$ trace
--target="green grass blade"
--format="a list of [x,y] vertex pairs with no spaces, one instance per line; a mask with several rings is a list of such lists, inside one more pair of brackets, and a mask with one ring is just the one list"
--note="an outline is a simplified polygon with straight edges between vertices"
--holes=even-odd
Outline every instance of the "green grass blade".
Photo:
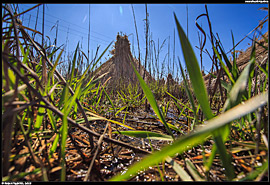
[[64,114],[62,118],[62,125],[60,129],[61,138],[60,145],[60,149],[61,165],[62,169],[61,170],[61,178],[60,176],[61,181],[65,181],[66,177],[66,170],[65,155],[65,151],[66,143],[68,132],[68,123],[67,119],[69,112],[67,111],[69,108],[69,100],[68,102],[69,96],[68,97],[69,92],[68,87],[69,87],[69,83],[67,82],[64,87],[60,101],[62,100],[64,104],[63,108],[63,112]]
[[64,103],[65,97],[66,92],[68,95],[69,91],[68,89],[68,85],[67,83],[64,87],[60,96],[60,99],[58,103],[58,107],[61,111],[61,107]]
[[125,114],[123,120],[123,124],[125,124],[126,116],[128,112],[128,106],[126,106],[126,109]]
[[[91,78],[87,84],[87,87],[90,83],[91,87],[90,85],[91,88],[92,86],[93,85],[98,81],[104,76],[109,72],[106,73],[101,75],[93,81],[92,81],[94,77]],[[90,64],[85,70],[83,74],[81,76],[80,81],[79,79],[78,83],[81,83],[86,76],[86,74],[88,74],[90,66]],[[86,88],[87,91],[90,89]],[[102,56],[104,53],[100,56],[102,57]],[[84,90],[85,90],[84,88],[83,92]],[[85,93],[81,93],[83,94]]]
[[[39,107],[38,110],[38,112],[35,124],[34,123],[34,128],[35,130],[39,130],[42,124],[44,116],[45,116],[45,108],[43,107]],[[46,104],[42,101],[40,101],[40,105],[44,105]]]
[[104,119],[115,124],[117,124],[123,127],[125,127],[132,130],[136,130],[135,129],[127,125],[114,120],[106,119]]
[[203,179],[200,175],[200,174],[197,170],[195,166],[193,164],[189,159],[185,159],[186,165],[188,170],[192,176],[195,180],[196,181],[205,181],[205,179]]
[[[122,95],[120,95],[122,94],[117,91],[118,94],[123,102],[127,101],[126,100]],[[122,93],[124,94],[123,91]]]
[[232,77],[229,71],[222,60],[221,57],[217,51],[215,47],[213,47],[214,51],[218,58],[226,74],[231,81],[233,85],[235,83],[235,79],[234,81],[235,78]]
[[178,99],[172,95],[168,92],[166,91],[167,94],[172,97],[172,98],[175,102],[175,105],[178,106],[179,110],[180,108],[177,103],[177,102],[183,106],[184,106],[184,110],[186,108],[190,110],[190,111],[194,111],[186,105],[184,104]]
[[[51,84],[53,84],[55,85],[53,86],[54,89],[54,87],[57,84],[55,84],[54,83],[54,73],[58,64],[59,61],[61,57],[64,50],[62,49],[57,57],[57,58],[50,72],[49,71],[47,86],[49,86],[50,84],[50,77],[51,79]],[[50,91],[51,93],[50,92],[50,96],[52,100],[53,102],[54,100],[54,91],[51,91],[52,89]]]
[[[100,91],[98,102],[97,100],[96,105],[96,110],[98,108],[99,102],[100,102],[102,97],[103,89]],[[100,86],[99,85],[99,87],[100,87]]]
[[115,114],[116,117],[121,111],[122,111],[126,108],[128,107],[126,106],[124,106],[120,108]]
[[231,181],[234,177],[234,169],[231,163],[231,159],[230,155],[227,154],[226,148],[223,141],[222,137],[223,135],[223,137],[228,135],[226,131],[224,135],[224,130],[229,128],[223,127],[221,128],[223,129],[218,129],[214,134],[214,140],[217,147],[217,150],[220,155],[220,156],[222,163],[223,167],[224,165],[226,177]]
[[[90,121],[103,120],[105,120],[99,117],[93,117],[95,116],[91,117],[87,117],[87,120]],[[85,123],[85,119],[83,118],[79,118],[81,119],[77,119],[75,120],[77,124],[80,124]]]
[[176,126],[169,123],[166,124],[170,127],[169,128],[174,130],[180,133],[182,133],[184,132],[177,127]]
[[202,110],[205,115],[207,119],[209,119],[213,118],[213,114],[211,109],[210,106],[208,97],[204,83],[200,69],[197,59],[189,41],[186,36],[180,24],[179,23],[177,18],[175,14],[174,15],[179,37],[182,48],[182,49],[184,56],[185,62],[194,91],[195,95],[199,102],[201,106]]
[[214,118],[208,121],[205,124],[197,126],[194,131],[188,135],[183,136],[178,139],[171,144],[154,153],[143,158],[140,162],[136,163],[129,168],[125,173],[118,175],[109,180],[113,181],[117,181],[126,180],[130,178],[136,174],[140,170],[142,170],[157,163],[162,161],[166,156],[172,156],[176,154],[180,154],[198,144],[202,143],[215,131],[230,123],[232,121],[248,114],[254,111],[260,107],[265,105],[268,101],[268,91],[267,91],[248,100],[242,104],[238,105]]
[[[96,61],[91,68],[90,72],[91,70],[92,72],[94,68],[102,57],[106,52],[113,42],[113,40],[107,47]],[[98,71],[98,70],[97,69],[97,71]]]
[[49,160],[51,158],[53,153],[55,152],[57,148],[57,144],[59,143],[59,139],[60,135],[58,132],[57,134],[54,141],[53,140],[52,147],[50,149],[49,156]]
[[233,46],[233,62],[232,71],[231,71],[235,80],[236,78],[237,80],[239,73],[236,62],[236,55],[235,46],[233,32],[231,31]]
[[64,114],[62,120],[61,140],[60,144],[61,166],[61,178],[60,176],[61,181],[65,181],[66,179],[66,170],[65,155],[65,151],[66,143],[68,132],[68,123],[67,119],[69,112],[67,111],[68,107],[68,88],[69,84],[67,83],[65,87],[64,96],[64,103],[65,101],[64,107],[64,111],[63,109]]
[[72,107],[75,103],[77,98],[81,91],[81,85],[83,84],[79,84],[78,87],[77,87],[75,92],[72,98],[70,104],[69,102],[69,106],[67,110],[69,113]]
[[24,53],[24,50],[21,44],[20,45],[21,51],[23,56],[23,60],[22,63],[25,64],[27,62],[30,50],[30,48],[28,45],[26,53]]
[[47,110],[48,116],[49,119],[51,124],[54,131],[57,131],[56,120],[54,116],[53,115],[51,110]]
[[211,154],[208,159],[207,162],[205,158],[204,165],[205,172],[207,172],[208,173],[211,167],[217,151],[216,143],[215,143],[212,148],[211,153]]
[[103,90],[105,94],[105,95],[109,101],[112,106],[112,107],[114,111],[114,115],[116,111],[116,110],[114,105],[111,99],[107,93],[103,86],[102,85]]
[[[252,80],[254,76],[254,68],[256,57],[256,47],[255,42],[253,42],[251,54],[250,58],[251,66],[249,70],[248,86],[248,93],[247,98],[250,98],[251,97],[252,85]],[[257,81],[257,76],[256,74],[255,81],[256,83]],[[257,90],[256,91],[257,85],[255,85],[255,93]]]
[[182,181],[193,181],[189,174],[182,168],[184,167],[182,167],[171,158],[172,157],[167,156],[166,159],[167,162],[172,165],[173,168],[177,174],[178,174]]
[[255,62],[255,58],[252,58],[252,59],[242,72],[232,88],[224,105],[224,107],[223,111],[225,111],[234,106],[240,103],[241,98],[243,94],[243,92],[245,92],[247,82],[248,82],[250,71]]
[[219,48],[221,52],[223,58],[230,72],[232,72],[232,66],[228,58],[227,57],[226,53],[224,52],[220,45],[218,45]]
[[[228,93],[229,91],[230,93],[230,91],[232,87],[231,83],[228,83],[224,80],[220,79],[220,80],[222,87],[226,89]],[[209,73],[212,77],[217,78],[217,76],[211,73]]]
[[72,62],[72,67],[71,74],[70,78],[69,83],[72,84],[72,82],[74,75],[76,61],[77,53],[79,45],[79,43],[78,41],[77,47],[76,47]]
[[[115,124],[117,124],[124,127],[128,128],[132,130],[136,130],[135,129],[127,125],[121,123],[117,121],[108,119],[101,116],[95,114],[91,112],[86,112],[86,114],[90,114],[92,116],[96,118],[96,120],[105,120],[111,122]],[[86,107],[85,109],[87,109]]]
[[195,105],[194,100],[191,93],[187,83],[187,80],[186,80],[184,72],[180,61],[179,58],[178,58],[180,69],[184,82],[186,92],[190,101],[192,108],[193,114],[194,112],[195,120],[196,125],[198,122],[198,117],[196,113],[196,109]]
[[143,79],[137,71],[134,66],[132,62],[131,60],[131,62],[132,66],[138,79],[143,90],[145,94],[145,95],[154,111],[158,117],[164,125],[167,131],[172,137],[174,140],[174,138],[173,134],[171,130],[167,124],[164,117],[159,108],[153,94],[150,89],[144,81]]
[[[203,111],[207,119],[208,120],[214,117],[214,116],[211,109],[205,86],[199,66],[198,62],[195,55],[190,43],[185,34],[177,19],[176,15],[174,14],[178,32],[185,60],[185,61],[192,85],[195,95],[198,100]],[[231,164],[227,164],[228,158],[229,158],[227,153],[225,149],[225,152],[221,152],[221,159],[226,169],[226,171],[228,171],[232,169]],[[220,139],[220,135],[218,135],[214,132],[215,141],[219,141],[216,146],[219,151],[224,151],[225,146],[223,142]],[[231,174],[234,172],[232,171],[228,173],[227,174],[228,179],[232,179],[233,177]]]
[[174,139],[171,136],[158,133],[154,132],[146,131],[113,131],[115,132],[111,132],[114,133],[119,134],[120,132],[120,134],[129,136],[141,138],[145,138],[159,140],[166,140],[171,141]]
[[56,68],[61,57],[64,50],[65,49],[62,49],[57,57],[56,61],[55,62],[51,71],[52,75],[53,74]]
[[81,90],[81,84],[78,85],[75,92],[70,101],[70,102],[68,101],[69,97],[68,96],[68,92],[67,87],[69,86],[68,82],[65,87],[64,101],[65,103],[63,112],[64,112],[63,118],[62,121],[61,141],[61,168],[62,166],[61,173],[61,181],[65,181],[66,177],[66,171],[65,154],[66,143],[68,132],[68,123],[67,118],[71,110],[71,109],[75,103],[75,101],[77,98]]
[[[35,175],[41,172],[41,168],[36,168],[32,171],[28,172],[22,172],[18,174],[15,175],[2,177],[2,181],[16,181],[18,180],[16,179],[21,179],[29,175],[33,175],[31,174]],[[16,180],[14,180],[15,178]]]
[[[267,68],[265,69],[260,66],[260,64],[256,63],[256,67],[257,65],[259,69],[266,75],[266,79],[268,79],[268,69]],[[268,63],[267,62],[267,64],[268,64]]]
[[47,57],[50,58],[64,45],[63,43],[62,45],[56,48],[54,47],[53,51],[50,53],[49,53]]

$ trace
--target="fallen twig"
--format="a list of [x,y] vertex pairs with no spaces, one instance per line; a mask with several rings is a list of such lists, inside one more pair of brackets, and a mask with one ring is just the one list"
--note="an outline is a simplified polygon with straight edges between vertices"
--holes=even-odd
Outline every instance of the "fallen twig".
[[100,150],[100,146],[102,142],[104,136],[107,130],[109,123],[108,121],[107,124],[102,135],[100,136],[98,141],[97,143],[96,150],[91,162],[86,175],[84,179],[84,181],[87,181],[89,178],[94,162],[99,151]]

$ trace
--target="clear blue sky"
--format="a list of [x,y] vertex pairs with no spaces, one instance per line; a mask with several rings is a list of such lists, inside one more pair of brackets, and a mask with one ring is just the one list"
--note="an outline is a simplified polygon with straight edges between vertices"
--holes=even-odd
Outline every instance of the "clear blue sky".
[[[160,56],[160,62],[163,61],[168,50],[168,37],[170,37],[170,59],[172,64],[173,58],[173,44],[174,30],[176,27],[174,20],[173,12],[175,12],[182,27],[187,31],[187,7],[188,9],[188,36],[199,61],[199,50],[194,47],[199,45],[198,36],[198,30],[195,24],[196,17],[205,12],[205,4],[148,4],[147,7],[149,15],[150,27],[150,33],[152,33],[152,38],[155,42],[157,48],[158,38],[160,45],[167,38],[164,47]],[[90,22],[91,26],[90,49],[90,60],[98,45],[100,45],[99,55],[106,48],[111,41],[115,41],[117,33],[120,32],[130,35],[129,37],[132,49],[134,45],[135,56],[138,57],[136,34],[135,29],[131,5],[129,4],[90,4]],[[208,10],[214,34],[218,33],[224,47],[227,52],[232,48],[231,29],[233,32],[236,44],[239,41],[247,34],[258,25],[260,21],[267,15],[267,11],[258,10],[259,8],[269,6],[266,4],[208,4]],[[69,28],[68,38],[69,38],[66,50],[70,52],[74,51],[79,40],[82,44],[83,50],[87,55],[88,32],[89,22],[89,4],[46,4],[45,9],[45,34],[53,40],[55,37],[55,28],[51,29],[59,20],[58,45],[66,44],[67,33]],[[141,50],[141,61],[144,62],[145,48],[144,19],[145,19],[145,4],[133,4],[134,8],[139,37],[139,41]],[[36,20],[37,12],[37,8],[20,17],[24,25],[33,28]],[[175,44],[176,48],[176,58],[178,55],[184,65],[184,62],[176,29],[176,36]],[[198,22],[205,30],[209,36],[208,24],[206,17],[201,17]],[[210,70],[211,64],[208,56],[204,53],[203,58],[203,64],[206,71]],[[42,6],[39,7],[38,25],[37,30],[42,31]],[[246,49],[251,41],[248,38],[235,49]],[[20,12],[33,6],[33,4],[19,4]],[[210,41],[207,37],[206,47],[212,55]],[[106,53],[106,58],[101,59],[103,63],[110,57],[110,53]],[[262,31],[264,34],[268,29],[268,24],[266,24]]]

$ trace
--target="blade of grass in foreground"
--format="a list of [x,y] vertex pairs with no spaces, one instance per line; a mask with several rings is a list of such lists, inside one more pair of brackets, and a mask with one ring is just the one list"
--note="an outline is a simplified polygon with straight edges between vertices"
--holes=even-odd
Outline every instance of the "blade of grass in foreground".
[[62,119],[62,125],[60,131],[61,129],[61,145],[60,149],[61,161],[61,175],[60,179],[61,181],[65,181],[66,179],[66,171],[65,154],[65,149],[68,129],[68,125],[67,118],[68,114],[66,110],[68,109],[68,87],[69,83],[67,83],[64,88],[63,94],[62,94],[65,104],[63,109],[64,115]]
[[134,66],[131,59],[130,59],[132,66],[137,77],[143,90],[145,94],[145,95],[154,111],[160,120],[161,120],[165,127],[168,133],[171,135],[173,139],[175,139],[171,130],[166,122],[164,117],[159,108],[153,94],[150,89],[144,81],[143,79],[137,71]]
[[[36,131],[39,130],[42,124],[44,117],[46,113],[45,110],[47,110],[43,107],[39,107],[38,110],[38,112],[35,124],[34,123],[34,128]],[[42,101],[40,101],[40,105],[44,105],[46,104]]]
[[[93,71],[94,68],[98,63],[102,57],[106,52],[113,42],[113,40],[106,48],[100,56],[95,62],[91,68],[90,71]],[[102,68],[98,68],[97,72],[100,71],[98,70]]]
[[199,102],[202,108],[202,110],[207,119],[211,119],[214,116],[210,107],[208,96],[206,90],[202,76],[198,62],[190,43],[185,34],[182,28],[179,23],[179,22],[174,12],[175,21],[176,23],[182,49],[184,56],[185,62],[189,75],[195,95]]
[[79,45],[79,43],[78,41],[77,47],[76,47],[72,62],[71,77],[70,75],[69,83],[72,84],[73,78],[74,77],[75,65],[77,54],[78,49]]
[[65,181],[66,179],[66,170],[65,153],[66,143],[68,132],[68,123],[67,118],[71,110],[71,109],[75,103],[75,101],[80,93],[82,84],[79,84],[70,102],[68,102],[68,94],[67,89],[69,85],[69,83],[67,83],[65,87],[66,89],[64,96],[65,101],[64,110],[64,115],[62,120],[62,124],[61,141],[61,168],[62,166],[61,173],[61,181]]
[[178,58],[180,69],[183,79],[185,87],[186,93],[187,94],[191,104],[193,111],[195,119],[196,126],[198,122],[198,117],[196,113],[196,109],[195,105],[194,100],[189,89],[186,78],[185,77],[183,69],[180,61],[179,58]]
[[242,96],[243,95],[245,91],[246,85],[247,84],[251,69],[253,68],[255,60],[255,57],[253,57],[248,64],[244,69],[237,80],[229,93],[228,97],[224,105],[224,111],[225,111],[230,108],[240,103]]
[[116,181],[127,180],[133,176],[141,170],[148,168],[150,166],[154,165],[159,162],[161,162],[164,158],[168,156],[172,156],[178,153],[179,154],[199,144],[204,142],[212,133],[233,121],[234,120],[243,117],[249,113],[253,112],[260,107],[264,106],[268,101],[268,91],[254,97],[248,100],[242,104],[240,104],[227,111],[212,119],[206,122],[205,124],[197,126],[194,131],[190,134],[179,138],[171,145],[165,147],[159,151],[153,153],[153,154],[149,155],[144,158],[139,162],[133,165],[126,171],[110,179],[110,181]]
[[[196,97],[199,102],[203,112],[207,119],[208,120],[214,117],[210,106],[208,97],[205,86],[196,56],[195,55],[190,43],[177,19],[176,15],[174,14],[176,24],[184,57],[187,68],[194,92]],[[225,131],[221,131],[222,129],[214,131],[213,133],[214,139],[218,152],[219,152],[222,163],[225,168],[225,173],[229,181],[230,180],[234,177],[234,172],[232,164],[228,161],[230,161],[230,156],[227,154],[224,142],[229,132],[227,126]]]

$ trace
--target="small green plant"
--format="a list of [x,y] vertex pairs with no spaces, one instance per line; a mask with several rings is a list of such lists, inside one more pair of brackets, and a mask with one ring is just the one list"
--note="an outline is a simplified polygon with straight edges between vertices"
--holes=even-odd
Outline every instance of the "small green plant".
[[133,110],[138,107],[139,107],[143,104],[145,100],[145,95],[142,99],[141,97],[141,93],[139,93],[139,89],[137,85],[133,86],[134,85],[129,84],[126,90],[126,93],[124,92],[125,90],[122,90],[117,92],[120,100],[122,100],[121,101],[117,103],[122,105],[122,107],[121,109]]

